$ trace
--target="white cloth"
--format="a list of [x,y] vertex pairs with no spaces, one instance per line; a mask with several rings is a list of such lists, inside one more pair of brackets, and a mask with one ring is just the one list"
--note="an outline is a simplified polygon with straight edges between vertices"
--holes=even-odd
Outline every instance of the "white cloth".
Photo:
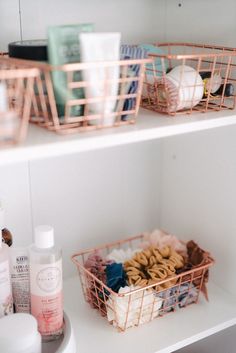
[[[162,305],[163,300],[160,298],[155,296],[153,290],[146,290],[144,289],[139,292],[124,296],[120,296],[111,294],[107,302],[107,315],[108,321],[113,323],[113,326],[118,327],[122,330],[148,322],[155,318],[159,315],[159,310]],[[127,286],[119,289],[119,294],[121,295],[132,291],[140,287]]]

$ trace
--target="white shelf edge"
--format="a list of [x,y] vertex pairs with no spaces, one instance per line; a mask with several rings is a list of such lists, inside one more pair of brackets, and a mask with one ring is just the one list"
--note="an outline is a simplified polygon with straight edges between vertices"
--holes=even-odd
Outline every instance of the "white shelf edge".
[[105,318],[100,317],[97,311],[89,307],[82,296],[78,276],[65,281],[65,304],[67,313],[69,313],[73,324],[79,353],[121,353],[119,352],[127,353],[170,353],[182,348],[232,326],[236,324],[236,300],[230,295],[217,286],[210,282],[209,285],[209,293],[210,301],[208,304],[203,298],[199,303],[169,314],[162,318],[153,320],[151,323],[143,325],[137,328],[128,329],[125,333],[119,333],[111,326],[106,322]]
[[29,128],[29,133],[25,143],[19,146],[4,148],[0,149],[0,165],[19,162],[28,161],[89,151],[122,145],[167,137],[210,129],[214,128],[227,126],[236,124],[236,112],[231,110],[216,112],[194,114],[192,115],[181,115],[174,117],[169,117],[145,110],[141,109],[136,124],[125,126],[118,128],[112,128],[90,132],[64,136],[60,136],[52,132],[47,131],[39,127],[32,125]]
[[194,343],[217,333],[235,325],[236,325],[236,316],[235,318],[223,323],[211,328],[211,329],[202,332],[185,340],[179,342],[173,345],[168,347],[168,348],[156,351],[155,353],[170,353],[185,347]]

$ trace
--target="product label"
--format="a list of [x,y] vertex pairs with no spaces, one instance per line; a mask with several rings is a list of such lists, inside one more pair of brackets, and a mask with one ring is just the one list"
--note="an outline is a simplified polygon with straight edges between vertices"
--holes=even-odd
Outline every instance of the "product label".
[[47,265],[43,265],[33,264],[31,268],[30,276],[31,296],[31,312],[33,316],[37,319],[38,323],[39,332],[44,336],[56,334],[58,332],[62,329],[63,321],[63,309],[62,286],[62,266],[61,260],[53,264]]
[[9,265],[8,261],[3,261],[5,262],[0,263],[0,317],[13,313],[13,304],[11,288],[10,277]]
[[28,256],[22,253],[17,255],[12,259],[11,270],[11,278],[12,282],[13,298],[15,307],[15,311],[17,312],[30,313],[30,301],[29,278],[29,271]]

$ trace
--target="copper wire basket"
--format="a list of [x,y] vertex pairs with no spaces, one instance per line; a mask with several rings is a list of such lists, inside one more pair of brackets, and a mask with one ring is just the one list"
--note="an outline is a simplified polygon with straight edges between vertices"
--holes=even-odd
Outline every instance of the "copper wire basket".
[[[11,65],[19,67],[37,67],[40,71],[40,75],[37,80],[33,102],[33,109],[31,115],[31,122],[35,123],[50,130],[63,134],[104,128],[124,125],[134,123],[139,109],[145,68],[145,64],[150,63],[152,59],[143,59],[89,63],[74,63],[68,64],[58,67],[53,67],[46,63],[9,58],[1,58],[2,61],[7,60]],[[52,78],[55,73],[64,74],[65,88],[68,97],[65,102],[63,116],[59,117]],[[98,70],[103,70],[103,77],[97,81],[101,91],[101,95],[86,97],[86,89],[90,88],[95,84],[83,79],[83,75],[86,70],[94,70],[95,74]],[[85,93],[83,97],[76,98],[74,92],[79,89],[83,89]],[[109,73],[113,70],[119,70],[119,75],[115,78],[110,78]],[[111,84],[117,85],[117,90],[115,94],[111,94]],[[75,116],[73,109],[80,107],[82,114]],[[115,107],[110,112],[105,111],[109,103]],[[100,107],[93,111],[94,104]],[[108,125],[105,122],[105,118],[111,121]]]
[[204,263],[192,269],[145,287],[135,289],[125,293],[116,293],[101,280],[85,267],[85,263],[90,254],[99,254],[105,257],[114,249],[128,249],[126,248],[136,249],[143,239],[144,235],[140,235],[126,239],[77,253],[72,256],[72,262],[76,265],[80,279],[84,297],[91,307],[97,309],[103,317],[107,317],[108,321],[120,331],[125,331],[128,327],[138,326],[144,323],[151,321],[155,318],[162,317],[167,314],[194,303],[198,302],[200,292],[203,291],[208,301],[206,283],[208,279],[208,273],[209,267],[215,262],[209,255]]
[[236,48],[229,48],[221,46],[215,46],[199,44],[181,43],[163,43],[154,45],[159,49],[160,54],[150,54],[149,56],[154,59],[154,64],[147,66],[144,82],[144,86],[141,105],[145,108],[154,111],[171,115],[196,112],[218,111],[224,109],[235,109],[236,61]]
[[25,139],[27,132],[30,116],[32,102],[34,91],[34,83],[39,74],[39,70],[35,68],[25,69],[20,69],[14,68],[1,61],[1,55],[0,57],[0,146],[11,144],[20,143]]

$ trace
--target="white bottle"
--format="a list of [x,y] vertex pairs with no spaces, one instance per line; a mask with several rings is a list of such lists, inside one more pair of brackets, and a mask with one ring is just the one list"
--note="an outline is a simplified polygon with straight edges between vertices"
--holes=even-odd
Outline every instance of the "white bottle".
[[40,332],[44,341],[48,341],[56,339],[60,337],[63,331],[63,307],[62,284],[62,263],[61,250],[56,249],[54,246],[54,232],[52,227],[48,226],[39,226],[35,228],[35,243],[30,248],[30,282],[31,304],[31,314],[37,319],[39,332]]
[[13,314],[13,303],[11,285],[10,277],[9,256],[9,252],[8,254],[9,249],[7,245],[3,243],[2,242],[2,237],[0,237],[0,318],[9,314]]

